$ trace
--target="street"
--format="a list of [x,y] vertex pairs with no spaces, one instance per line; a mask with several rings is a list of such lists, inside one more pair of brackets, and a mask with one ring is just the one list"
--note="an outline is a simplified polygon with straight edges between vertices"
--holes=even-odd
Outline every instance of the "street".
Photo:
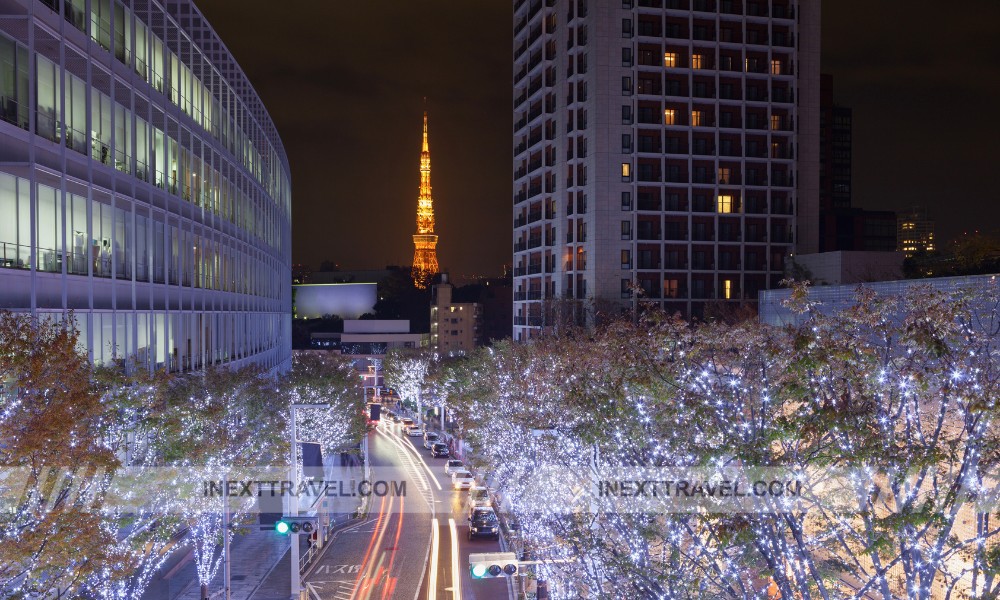
[[337,533],[320,557],[303,577],[311,599],[318,600],[452,599],[503,600],[514,597],[508,578],[473,580],[469,572],[469,553],[501,551],[500,543],[492,540],[467,540],[467,515],[463,513],[466,491],[453,491],[444,469],[445,460],[432,458],[420,444],[420,438],[400,437],[400,425],[384,421],[368,436],[369,460],[373,468],[391,467],[404,473],[408,492],[407,496],[374,498],[366,519]]

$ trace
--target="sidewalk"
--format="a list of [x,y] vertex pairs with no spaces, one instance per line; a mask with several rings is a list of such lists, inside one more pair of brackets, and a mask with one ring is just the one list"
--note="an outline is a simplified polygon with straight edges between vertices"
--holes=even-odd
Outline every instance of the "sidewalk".
[[[231,545],[233,559],[231,567],[231,587],[233,600],[248,600],[253,592],[263,581],[282,556],[288,554],[289,538],[275,534],[272,530],[262,531],[255,527],[245,535],[235,536]],[[185,546],[176,552],[153,579],[141,600],[200,600],[200,590],[191,547]],[[224,568],[220,566],[219,571],[209,587],[209,595],[223,590]],[[286,572],[286,584],[289,577]]]

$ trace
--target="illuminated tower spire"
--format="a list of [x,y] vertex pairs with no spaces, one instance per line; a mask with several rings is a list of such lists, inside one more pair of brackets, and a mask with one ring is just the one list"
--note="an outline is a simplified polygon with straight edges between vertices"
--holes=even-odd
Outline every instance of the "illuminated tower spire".
[[420,181],[417,214],[417,233],[413,235],[415,250],[412,268],[412,275],[416,288],[425,289],[439,269],[436,253],[436,247],[438,236],[434,234],[434,223],[433,204],[430,181],[430,156],[428,138],[427,114],[425,110],[423,120],[423,137],[420,161]]

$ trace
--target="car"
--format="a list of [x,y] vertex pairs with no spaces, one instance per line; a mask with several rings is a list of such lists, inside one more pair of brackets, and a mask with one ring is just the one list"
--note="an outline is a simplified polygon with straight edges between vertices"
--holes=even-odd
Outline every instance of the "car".
[[473,474],[464,468],[462,469],[457,469],[451,473],[453,490],[468,490],[472,487],[474,480]]
[[492,501],[489,494],[488,488],[474,484],[470,489],[468,497],[466,499],[466,504],[465,508],[467,512],[471,513],[477,508],[487,508],[492,506]]
[[419,437],[424,435],[424,430],[419,426],[413,426],[406,431],[406,434],[411,437]]
[[398,424],[399,423],[401,422],[401,418],[397,415],[396,416],[395,414],[391,416],[393,422]]
[[400,421],[404,429],[409,427],[413,425],[414,423],[413,419],[409,418],[404,418]]
[[471,510],[468,518],[469,526],[468,535],[468,539],[471,540],[476,537],[489,537],[495,540],[499,540],[500,532],[498,519],[493,509],[488,507],[481,507]]
[[445,473],[450,475],[454,471],[458,469],[464,469],[464,465],[463,461],[456,459],[451,459],[446,462],[445,468]]
[[425,449],[430,449],[434,443],[438,441],[440,436],[437,433],[428,431],[423,436],[424,440],[423,445]]
[[435,458],[446,458],[450,456],[450,450],[447,444],[440,442],[434,442],[431,448],[431,455]]

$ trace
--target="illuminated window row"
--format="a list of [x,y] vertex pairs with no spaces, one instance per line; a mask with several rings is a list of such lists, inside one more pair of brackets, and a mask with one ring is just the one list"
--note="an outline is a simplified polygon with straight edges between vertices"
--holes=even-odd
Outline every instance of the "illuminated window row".
[[37,271],[131,280],[247,294],[258,297],[280,298],[282,284],[273,277],[278,264],[250,245],[188,220],[157,210],[150,210],[141,203],[117,196],[112,207],[111,198],[88,200],[85,194],[66,193],[64,199],[59,190],[37,183],[33,207],[29,180],[0,172],[0,213],[6,216],[0,220],[0,267],[29,269],[33,266]]
[[[125,173],[130,174],[182,198],[239,226],[277,249],[282,248],[281,210],[272,202],[258,199],[245,175],[226,157],[215,152],[196,135],[190,134],[171,118],[155,110],[151,113],[160,122],[153,124],[94,88],[88,89],[85,81],[69,72],[62,79],[58,65],[41,56],[37,56],[36,133]],[[177,138],[188,139],[190,148],[178,143]],[[183,132],[183,135],[168,135],[165,131]],[[15,98],[20,90],[13,90]],[[3,90],[5,97],[10,90]]]
[[[706,55],[696,53],[691,55],[690,64],[690,68],[698,70],[709,68]],[[668,68],[678,68],[681,66],[678,52],[664,52],[664,66]],[[773,58],[770,62],[770,73],[773,75],[780,75],[784,74],[782,60]],[[749,73],[758,72],[757,59],[751,58],[745,58],[744,63],[745,70]]]
[[[182,30],[167,16],[162,32],[178,36],[179,44],[188,48],[189,60],[185,61],[172,51],[146,23],[120,2],[109,0],[91,0],[90,15],[87,19],[86,0],[66,0],[66,19],[126,65],[158,91],[167,95],[171,101],[222,144],[268,191],[272,198],[280,199],[288,187],[281,161],[276,150],[262,131],[251,137],[243,123],[254,127],[245,107],[216,69],[204,66],[203,71],[210,81],[206,84],[186,63],[208,65],[207,61]],[[153,3],[149,9],[167,15],[163,8]],[[254,142],[267,146],[262,154]],[[218,97],[212,94],[211,87],[220,89]]]

